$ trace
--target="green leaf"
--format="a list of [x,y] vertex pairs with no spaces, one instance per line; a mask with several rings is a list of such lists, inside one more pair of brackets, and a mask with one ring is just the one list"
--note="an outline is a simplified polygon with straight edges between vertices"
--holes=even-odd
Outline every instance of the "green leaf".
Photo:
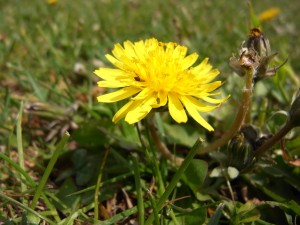
[[58,205],[57,208],[61,209],[59,210],[64,210],[65,208],[66,207],[69,213],[72,209],[76,208],[75,207],[78,202],[80,196],[78,195],[69,195],[78,190],[77,189],[74,181],[70,178],[63,183],[58,192],[56,195],[56,197],[65,205]]
[[259,211],[255,209],[253,210],[252,210],[248,212],[242,216],[240,217],[239,222],[241,223],[245,223],[257,221],[260,217],[261,216]]
[[192,147],[193,145],[193,144],[199,135],[196,131],[196,129],[189,127],[185,127],[180,125],[176,125],[164,124],[165,130],[167,136],[170,140],[170,142],[183,145],[188,147]]
[[99,126],[101,125],[94,122],[96,121],[88,121],[88,122],[82,125],[81,126],[79,129],[75,130],[72,134],[73,139],[80,145],[83,146],[96,146],[103,145],[106,143],[108,143],[108,139],[106,135],[103,135],[97,126],[98,124]]
[[193,159],[188,167],[184,173],[182,178],[187,185],[196,193],[202,186],[207,174],[208,169],[208,165],[205,161],[197,159]]
[[255,206],[252,202],[248,202],[244,204],[237,210],[237,212],[238,214],[250,211],[254,209],[255,207]]
[[[26,220],[27,223],[23,223],[26,224],[36,225],[40,224],[41,220],[40,218],[35,215],[31,213],[28,213],[26,218],[27,222]],[[25,221],[25,214],[22,215],[22,220],[24,219]]]
[[200,208],[198,208],[190,212],[183,214],[182,214],[177,218],[179,223],[181,224],[192,225],[196,225],[203,224],[205,222],[206,218],[206,209],[202,207]]
[[251,202],[247,202],[238,209],[237,212],[238,215],[236,216],[238,217],[240,222],[252,222],[258,220],[260,217],[260,212],[254,208],[257,207]]

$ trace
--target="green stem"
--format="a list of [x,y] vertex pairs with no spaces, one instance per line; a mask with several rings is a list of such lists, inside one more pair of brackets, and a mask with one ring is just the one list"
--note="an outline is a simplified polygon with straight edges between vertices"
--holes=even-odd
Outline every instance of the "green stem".
[[255,151],[255,157],[258,158],[267,151],[268,151],[270,147],[271,147],[284,137],[294,126],[288,121],[278,132],[267,141],[260,147]]
[[[188,166],[191,162],[195,155],[197,154],[198,150],[202,144],[202,142],[200,138],[196,141],[196,142],[192,148],[189,152],[184,160],[178,170],[175,174],[168,186],[167,186],[165,191],[158,201],[157,206],[158,210],[161,210],[166,202],[167,202],[169,196],[172,192],[176,186],[179,180],[182,176],[184,172]],[[154,218],[154,214],[152,213],[149,217],[145,223],[145,225],[149,225],[153,223]]]
[[100,167],[99,175],[98,176],[96,185],[94,195],[94,206],[95,204],[94,211],[94,224],[96,224],[98,220],[99,215],[98,206],[98,201],[99,191],[101,186],[101,182],[104,169],[105,164],[107,160],[108,152],[109,154],[109,149],[106,149],[104,153],[104,154]]
[[70,136],[69,133],[66,132],[58,144],[51,158],[43,175],[39,183],[36,191],[31,204],[30,208],[33,209],[36,207],[38,200],[42,193],[43,189],[52,170],[60,154],[68,140]]
[[251,102],[252,91],[253,87],[253,83],[252,83],[254,72],[253,70],[248,70],[245,76],[245,86],[243,90],[243,94],[242,101],[241,105],[234,122],[229,130],[224,133],[222,137],[211,144],[205,147],[203,147],[198,149],[198,154],[203,154],[216,150],[220,147],[226,144],[236,133],[239,130],[243,123],[247,115],[248,110]]

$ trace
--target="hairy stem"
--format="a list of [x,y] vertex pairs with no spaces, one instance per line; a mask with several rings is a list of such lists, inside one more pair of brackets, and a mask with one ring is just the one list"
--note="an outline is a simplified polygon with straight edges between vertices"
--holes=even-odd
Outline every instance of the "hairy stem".
[[226,144],[236,133],[239,130],[243,123],[247,115],[248,110],[251,102],[252,91],[253,87],[253,83],[252,83],[254,72],[253,70],[248,70],[245,76],[245,86],[243,90],[243,94],[242,101],[240,108],[237,114],[236,118],[231,127],[226,133],[224,133],[222,137],[211,144],[207,146],[203,147],[198,150],[198,154],[204,154],[213,151]]
[[257,158],[263,154],[267,151],[274,145],[284,137],[293,127],[293,125],[288,121],[276,134],[267,141],[260,147],[255,151],[255,157]]
[[161,141],[156,128],[154,124],[154,118],[153,116],[149,118],[149,123],[150,133],[153,140],[153,141],[157,147],[161,154],[177,166],[180,166],[182,163],[184,159],[182,157],[178,157],[171,153],[169,150],[162,141]]

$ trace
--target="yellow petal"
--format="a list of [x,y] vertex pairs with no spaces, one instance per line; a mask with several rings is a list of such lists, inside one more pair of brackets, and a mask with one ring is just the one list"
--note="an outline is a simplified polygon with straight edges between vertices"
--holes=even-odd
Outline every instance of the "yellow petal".
[[123,53],[132,58],[136,58],[135,48],[132,42],[129,41],[125,41],[124,44],[125,53]]
[[140,100],[145,99],[152,95],[153,95],[153,91],[148,88],[144,88],[139,94],[132,98],[132,100]]
[[173,94],[169,94],[168,97],[168,106],[170,114],[174,120],[178,123],[187,122],[187,116],[185,112],[184,108],[181,103],[177,96]]
[[193,119],[199,123],[199,124],[205,128],[210,131],[212,131],[214,130],[212,126],[201,116],[194,105],[188,101],[185,100],[187,99],[182,98],[181,100],[186,109]]
[[202,96],[201,99],[205,101],[210,103],[217,104],[224,102],[231,96],[229,94],[227,97],[219,99],[214,99],[206,96]]
[[209,59],[207,58],[205,58],[199,65],[194,67],[191,69],[194,73],[198,73],[202,71],[201,70],[205,67],[206,67],[207,63]]
[[116,58],[117,59],[120,61],[122,61],[123,57],[125,56],[125,52],[124,49],[121,44],[119,44],[119,43],[115,45],[113,50],[112,51],[113,54]]
[[121,79],[125,77],[128,77],[128,73],[125,72],[125,71],[118,69],[105,68],[101,68],[99,69],[94,71],[95,74],[104,80],[117,80]]
[[155,98],[150,97],[144,101],[137,101],[139,102],[139,106],[138,104],[137,107],[131,109],[127,114],[124,120],[130,124],[131,124],[135,123],[141,120],[146,117],[149,112],[151,111],[152,107],[156,100]]
[[99,85],[97,86],[102,87],[117,88],[123,87],[125,86],[129,86],[123,82],[115,81],[100,81],[96,83]]
[[125,118],[125,121],[129,123],[130,124],[132,124],[138,122],[147,116],[150,111],[151,111],[152,107],[148,106],[149,107],[137,107],[137,109],[133,111],[129,111]]
[[154,107],[157,108],[163,106],[167,104],[168,97],[166,92],[162,91],[160,91],[159,93],[158,91],[157,98],[157,105]]
[[126,87],[124,88],[123,88],[114,92],[103,95],[97,97],[97,100],[100,102],[105,102],[107,103],[114,102],[125,99],[139,92],[140,90],[140,89],[132,87]]
[[121,119],[126,116],[127,113],[131,110],[137,106],[138,106],[139,102],[137,101],[130,101],[126,104],[119,110],[117,112],[114,116],[112,120],[115,124],[116,123]]
[[220,81],[216,81],[211,83],[206,84],[202,84],[199,86],[199,90],[200,90],[202,91],[198,93],[200,94],[198,95],[196,95],[200,97],[202,93],[201,92],[211,92],[215,90],[221,86],[222,84],[222,82]]
[[135,51],[137,56],[141,61],[145,61],[145,47],[143,42],[141,41],[137,42],[135,44]]
[[207,105],[201,102],[200,102],[195,98],[191,96],[182,96],[181,95],[180,100],[187,103],[188,101],[188,104],[193,105],[193,107],[194,107],[199,111],[204,112],[208,112],[213,110],[219,106],[220,105],[213,106]]
[[209,72],[205,74],[197,74],[197,75],[196,79],[200,81],[200,82],[204,84],[209,82],[211,81],[220,74],[220,73],[218,69],[214,69]]
[[[172,57],[180,60],[184,58],[185,57],[187,52],[187,48],[183,46],[177,45],[173,52],[173,53]],[[175,44],[173,43],[172,43],[173,45]]]
[[198,58],[198,54],[194,53],[184,58],[181,62],[181,69],[185,70],[186,69],[187,69],[193,65],[196,61]]
[[119,60],[112,56],[113,55],[106,54],[105,57],[115,66],[120,69],[124,69],[125,68],[123,63]]

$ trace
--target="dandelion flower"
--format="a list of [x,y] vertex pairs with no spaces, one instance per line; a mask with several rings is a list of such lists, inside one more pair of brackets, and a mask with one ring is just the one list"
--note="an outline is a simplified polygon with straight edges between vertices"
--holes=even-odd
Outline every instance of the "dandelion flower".
[[48,4],[52,5],[57,4],[57,1],[59,0],[47,0]]
[[208,62],[208,58],[204,59],[198,66],[190,67],[198,60],[198,55],[195,53],[187,55],[187,48],[172,42],[167,43],[163,43],[153,38],[144,41],[140,41],[133,43],[129,41],[125,41],[123,45],[119,44],[115,45],[111,55],[107,53],[106,58],[117,68],[100,68],[93,73],[103,79],[97,83],[100,87],[115,88],[121,88],[116,91],[102,95],[97,98],[98,101],[108,103],[119,101],[130,97],[129,102],[124,105],[113,117],[113,122],[117,123],[121,119],[125,117],[125,121],[131,124],[135,123],[146,117],[152,109],[160,108],[168,104],[168,110],[171,116],[176,122],[181,123],[187,122],[187,113],[196,121],[205,128],[210,131],[214,130],[212,126],[200,115],[200,112],[209,112],[217,107],[229,98],[214,99],[213,97],[222,93],[211,93],[222,85],[221,81],[212,81],[220,72],[216,69],[212,69],[212,67]]
[[267,21],[272,19],[276,17],[280,13],[280,9],[276,7],[273,7],[264,11],[258,15],[259,19],[262,23],[262,21]]

